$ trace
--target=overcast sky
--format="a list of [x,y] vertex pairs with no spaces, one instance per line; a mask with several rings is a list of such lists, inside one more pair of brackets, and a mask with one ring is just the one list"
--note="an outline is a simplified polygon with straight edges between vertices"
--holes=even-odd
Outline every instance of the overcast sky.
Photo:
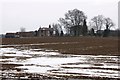
[[104,15],[106,17],[110,17],[116,25],[115,26],[117,29],[118,25],[118,1],[120,0],[0,0],[0,35],[1,33],[12,32],[16,32],[20,30],[20,27],[22,27],[26,28],[27,31],[37,30],[40,26],[43,27],[49,26],[48,25],[53,23],[57,23],[59,18],[62,17],[64,17],[64,15],[68,10],[72,10],[76,8],[84,12],[88,19],[87,20],[88,23],[92,17],[99,15]]

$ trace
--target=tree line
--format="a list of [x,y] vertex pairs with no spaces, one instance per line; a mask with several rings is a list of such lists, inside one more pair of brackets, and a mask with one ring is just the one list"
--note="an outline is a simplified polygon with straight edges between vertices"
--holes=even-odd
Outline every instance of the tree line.
[[[112,19],[108,17],[104,17],[103,15],[99,15],[95,16],[90,20],[89,24],[87,24],[87,14],[86,16],[84,12],[77,9],[72,9],[74,10],[68,10],[67,14],[66,12],[64,18],[59,18],[58,22],[60,23],[52,24],[52,25],[56,33],[56,36],[61,35],[59,36],[63,36],[64,33],[63,32],[62,26],[64,27],[66,31],[66,35],[79,36],[81,35],[84,36],[90,35],[95,36],[100,36],[107,37],[109,34],[111,28],[115,26],[115,25],[112,20]],[[104,32],[101,32],[102,31]]]

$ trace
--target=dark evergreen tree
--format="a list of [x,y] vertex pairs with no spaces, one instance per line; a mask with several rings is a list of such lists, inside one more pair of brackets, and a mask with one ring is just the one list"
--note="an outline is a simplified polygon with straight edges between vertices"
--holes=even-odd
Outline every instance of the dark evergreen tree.
[[52,29],[50,24],[49,26],[50,32],[50,36],[53,36],[53,27]]
[[88,31],[88,27],[87,26],[85,18],[84,20],[82,30],[82,34],[83,36],[87,35]]
[[63,31],[61,31],[60,36],[63,36],[64,35]]
[[51,25],[49,25],[49,28],[51,28]]
[[93,28],[91,28],[90,33],[91,36],[95,36],[95,32]]

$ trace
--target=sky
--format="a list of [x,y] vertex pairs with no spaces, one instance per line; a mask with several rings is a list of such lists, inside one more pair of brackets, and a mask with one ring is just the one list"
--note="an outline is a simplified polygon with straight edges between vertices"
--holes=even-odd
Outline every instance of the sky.
[[26,28],[26,31],[31,31],[38,30],[39,27],[48,27],[49,24],[58,23],[58,19],[62,17],[64,18],[64,14],[69,10],[78,9],[84,12],[87,17],[87,22],[88,22],[95,16],[100,15],[104,15],[106,17],[110,17],[113,21],[115,23],[115,27],[117,30],[118,24],[118,1],[120,0],[0,0],[0,34],[4,34],[8,32],[15,32],[20,31],[21,26],[22,27]]

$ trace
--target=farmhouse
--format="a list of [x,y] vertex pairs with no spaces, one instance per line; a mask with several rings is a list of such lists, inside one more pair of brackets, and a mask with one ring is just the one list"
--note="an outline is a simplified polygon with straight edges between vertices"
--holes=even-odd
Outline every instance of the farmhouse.
[[10,33],[6,33],[5,37],[8,38],[17,38],[20,37],[18,38],[25,37],[39,37],[46,36],[44,37],[53,36],[54,29],[53,28],[52,29],[50,25],[49,28],[45,27],[41,28],[41,27],[37,30],[36,31],[22,32]]
[[45,27],[41,28],[41,26],[37,32],[37,36],[39,37],[44,36],[53,36],[54,29],[50,27],[48,28]]
[[80,25],[76,26],[74,26],[70,28],[70,35],[73,36],[78,36],[82,34],[82,26]]
[[82,25],[77,25],[73,26],[70,28],[70,32],[71,36],[76,36],[87,35],[88,30],[86,21],[85,19]]

